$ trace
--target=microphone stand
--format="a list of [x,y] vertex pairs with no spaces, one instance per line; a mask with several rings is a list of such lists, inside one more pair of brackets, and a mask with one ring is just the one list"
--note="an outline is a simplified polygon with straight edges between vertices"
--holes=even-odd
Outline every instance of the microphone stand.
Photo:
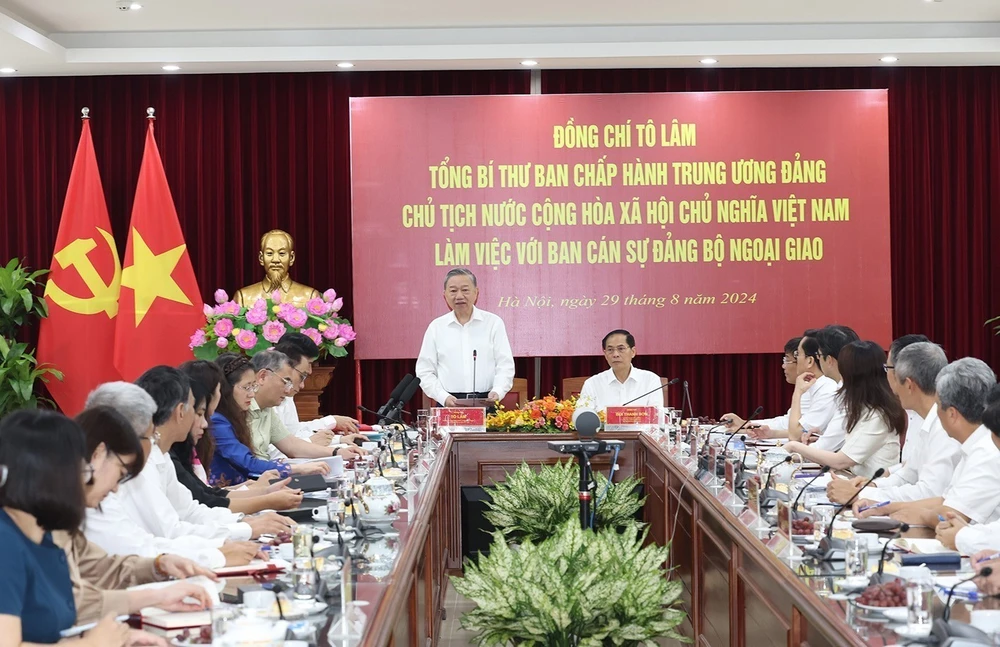
[[669,386],[676,384],[679,380],[679,378],[673,378],[666,383],[656,388],[629,401],[625,402],[622,406],[628,406],[638,401],[643,399],[648,396]]
[[968,641],[974,644],[980,644],[987,645],[991,644],[989,636],[981,630],[968,624],[950,620],[952,597],[959,586],[978,577],[989,577],[993,572],[992,567],[986,566],[973,576],[956,583],[949,591],[944,609],[942,614],[942,618],[935,620],[932,626],[931,636],[941,644],[950,644],[952,639],[965,639],[957,642],[964,644]]
[[832,518],[824,536],[814,554],[821,561],[833,561],[836,550],[843,550],[843,540],[836,540],[832,538],[832,534],[833,526],[838,516],[853,503],[863,490],[875,480],[883,475],[885,471],[884,468],[879,468],[867,482],[858,490],[842,505],[837,510]]
[[683,383],[684,401],[682,401],[682,410],[684,405],[684,402],[686,402],[688,406],[689,414],[689,420],[694,419],[693,406],[690,396],[689,387],[689,383],[685,380]]
[[794,514],[801,499],[808,487],[821,476],[828,473],[830,470],[830,466],[823,466],[820,472],[811,478],[800,491],[791,507],[791,513]]
[[869,582],[871,584],[879,584],[884,582],[884,567],[889,548],[893,540],[899,538],[902,534],[910,529],[909,525],[905,523],[901,523],[900,527],[896,531],[883,547],[880,556],[877,572],[872,575]]
[[473,387],[472,392],[474,393],[478,393],[477,389],[476,380],[477,351],[474,349],[472,353],[473,364],[472,379],[473,383]]
[[781,465],[792,462],[791,455],[788,455],[781,461],[772,466],[767,473],[765,480],[761,485],[761,491],[759,496],[760,508],[765,507],[765,501],[775,500],[788,501],[788,494],[783,492],[778,491],[769,487],[774,470]]

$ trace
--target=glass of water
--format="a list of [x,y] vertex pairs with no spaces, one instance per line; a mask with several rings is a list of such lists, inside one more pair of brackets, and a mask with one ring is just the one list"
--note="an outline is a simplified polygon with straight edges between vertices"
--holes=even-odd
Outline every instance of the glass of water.
[[294,561],[292,574],[294,597],[300,600],[314,599],[318,591],[318,577],[312,558],[299,558]]
[[932,609],[934,594],[934,590],[931,582],[924,578],[917,578],[907,582],[906,587],[907,611],[907,627],[911,633],[929,634],[932,627]]
[[327,504],[328,517],[329,521],[338,524],[340,528],[344,528],[346,509],[345,500],[347,496],[336,491],[332,497],[328,499]]
[[863,578],[867,576],[868,564],[868,544],[866,539],[862,538],[852,537],[846,541],[845,550],[845,575],[848,580],[855,578]]

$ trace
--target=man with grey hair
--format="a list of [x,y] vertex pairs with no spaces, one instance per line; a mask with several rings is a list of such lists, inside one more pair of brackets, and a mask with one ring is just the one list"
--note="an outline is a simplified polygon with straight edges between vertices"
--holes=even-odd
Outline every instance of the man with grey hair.
[[[905,502],[892,501],[885,507],[860,513],[862,517],[874,514],[890,514],[893,518],[908,523],[936,527],[941,516],[950,515],[963,521],[985,523],[1000,520],[1000,470],[996,469],[1000,461],[1000,440],[982,423],[988,395],[996,384],[996,376],[986,363],[976,358],[963,358],[949,364],[940,371],[935,381],[937,396],[937,415],[948,436],[961,444],[960,459],[949,484],[941,496]],[[855,512],[866,505],[871,505],[871,499],[855,503]]]
[[[354,457],[362,453],[355,447],[345,447],[339,448],[315,444],[295,436],[286,429],[279,416],[276,409],[294,388],[294,368],[288,356],[276,350],[268,350],[257,354],[251,360],[258,389],[247,413],[248,421],[251,431],[252,451],[260,459],[269,459],[269,448],[272,444],[285,455],[292,458],[328,458],[333,456]],[[294,466],[293,472],[297,474],[329,474],[330,466],[324,462],[310,462]]]
[[[922,419],[922,424],[908,434],[906,441],[909,451],[903,465],[888,476],[877,480],[860,494],[858,498],[876,501],[914,501],[941,496],[947,488],[962,454],[960,443],[947,434],[938,417],[935,380],[948,363],[945,353],[938,345],[928,342],[917,342],[905,346],[892,358],[886,368],[889,385],[905,409],[916,412]],[[844,504],[864,483],[864,479],[845,480],[836,478],[828,488],[829,499]]]
[[427,397],[447,407],[457,406],[463,399],[480,399],[501,400],[512,388],[515,369],[513,356],[503,321],[496,315],[477,308],[476,304],[479,293],[475,275],[469,269],[457,268],[447,272],[444,283],[444,299],[451,312],[433,320],[426,330],[416,364],[416,374]]
[[[87,539],[111,554],[136,555],[155,558],[166,553],[180,555],[211,569],[248,563],[258,552],[257,546],[249,542],[227,542],[228,532],[214,530],[180,520],[160,486],[156,466],[147,461],[142,472],[105,497],[99,509],[89,509],[84,530]],[[139,438],[146,458],[159,449],[155,447],[154,419],[158,408],[156,400],[141,386],[125,382],[113,382],[100,385],[88,397],[85,407],[107,406],[127,417]],[[157,512],[150,517],[155,525],[150,527],[149,520],[136,513],[136,509],[155,508]]]

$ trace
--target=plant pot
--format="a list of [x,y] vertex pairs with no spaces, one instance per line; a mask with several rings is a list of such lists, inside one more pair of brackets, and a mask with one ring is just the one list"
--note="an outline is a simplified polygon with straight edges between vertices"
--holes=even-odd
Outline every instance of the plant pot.
[[331,380],[335,366],[325,366],[313,365],[311,374],[306,380],[302,390],[295,396],[294,400],[300,421],[307,421],[316,419],[321,417],[320,410],[320,398]]

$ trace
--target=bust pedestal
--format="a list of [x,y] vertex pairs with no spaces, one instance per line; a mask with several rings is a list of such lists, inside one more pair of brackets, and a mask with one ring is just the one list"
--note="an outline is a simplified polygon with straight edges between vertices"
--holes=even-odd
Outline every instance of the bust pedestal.
[[295,396],[294,400],[300,421],[310,421],[321,417],[320,410],[320,397],[331,380],[335,366],[327,366],[313,365],[311,374],[306,380],[303,389]]

